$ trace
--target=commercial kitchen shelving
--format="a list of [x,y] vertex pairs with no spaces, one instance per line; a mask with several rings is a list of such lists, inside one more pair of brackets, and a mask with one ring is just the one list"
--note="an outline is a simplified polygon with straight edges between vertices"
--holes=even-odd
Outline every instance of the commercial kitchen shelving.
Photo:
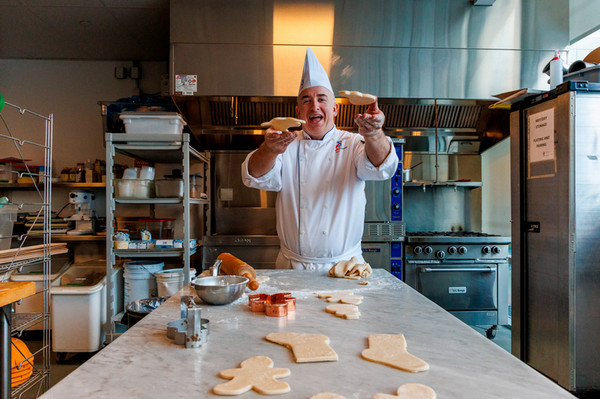
[[[105,242],[105,234],[99,234],[77,235],[55,234],[51,234],[53,242],[65,242],[69,243],[86,242]],[[92,190],[105,189],[106,185],[104,182],[94,182],[90,183],[82,182],[53,182],[52,185],[53,189],[66,187],[67,188],[90,189]],[[15,191],[29,191],[36,190],[41,184],[33,183],[0,183],[0,196]],[[43,237],[43,233],[34,232],[28,235],[32,239],[38,239]]]
[[[209,152],[200,152],[190,146],[190,136],[186,132],[180,135],[170,134],[153,134],[105,133],[106,147],[106,168],[107,172],[106,195],[106,235],[107,275],[116,262],[116,258],[149,258],[182,257],[185,284],[190,283],[190,256],[197,251],[197,247],[191,248],[190,243],[192,239],[190,229],[191,206],[202,206],[204,233],[210,229],[210,171]],[[182,248],[126,249],[114,249],[113,236],[115,232],[115,219],[114,215],[117,204],[134,204],[156,206],[168,204],[180,204],[182,208],[183,241]],[[177,163],[181,165],[184,190],[183,197],[177,198],[120,199],[114,197],[114,190],[113,159],[116,153],[155,164],[173,164]],[[200,162],[203,166],[202,190],[206,195],[206,199],[200,198],[190,198],[190,173],[192,161]],[[107,305],[107,324],[105,328],[108,333],[107,339],[110,343],[115,333],[115,321],[120,319],[121,314],[113,311],[112,307]],[[107,278],[107,304],[113,303],[111,281]]]
[[[54,188],[59,187],[84,188],[104,188],[106,183],[98,182],[88,183],[60,182],[52,183]],[[20,189],[24,190],[31,189],[36,189],[37,185],[33,183],[0,183],[0,189]]]
[[[51,236],[50,231],[52,187],[51,176],[53,132],[53,113],[46,116],[6,102],[7,106],[16,109],[22,118],[29,117],[36,118],[44,123],[44,136],[26,140],[15,137],[6,123],[6,134],[0,134],[1,142],[8,146],[14,146],[26,168],[27,172],[9,171],[21,177],[25,173],[42,182],[30,184],[36,192],[40,202],[18,203],[18,209],[35,209],[38,218],[43,218],[43,242],[39,256],[34,258],[20,261],[13,260],[5,264],[0,264],[0,274],[11,273],[26,265],[41,262],[43,266],[42,291],[35,294],[43,297],[42,313],[30,313],[12,314],[10,305],[5,306],[2,310],[3,326],[10,328],[10,336],[20,336],[25,330],[42,323],[42,343],[39,349],[32,351],[32,356],[35,360],[31,377],[25,382],[11,389],[11,363],[3,365],[2,386],[0,398],[18,398],[37,386],[36,394],[39,395],[49,389],[50,363],[50,292]],[[42,150],[44,158],[44,171],[37,173],[30,172],[28,162],[22,151],[22,147]],[[28,233],[11,237],[18,242],[18,251],[25,248],[29,237]],[[11,343],[2,342],[2,362],[10,359]],[[4,373],[8,367],[8,376]]]

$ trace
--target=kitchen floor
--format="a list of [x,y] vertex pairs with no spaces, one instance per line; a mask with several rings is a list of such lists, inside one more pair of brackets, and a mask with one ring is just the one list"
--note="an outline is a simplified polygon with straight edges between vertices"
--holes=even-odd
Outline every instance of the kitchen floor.
[[[50,365],[50,386],[54,385],[94,355],[96,353],[69,353],[63,358],[59,359],[57,353],[51,352]],[[25,333],[19,338],[25,342],[30,351],[34,353],[42,347],[42,340],[41,331],[30,331]],[[38,386],[34,386],[28,391],[23,393],[20,399],[33,399],[39,396],[37,392]],[[42,367],[41,360],[41,354],[35,356],[34,363],[36,367]]]
[[[496,335],[491,341],[498,345],[510,353],[511,351],[511,331],[510,326],[498,326],[498,328],[496,331]],[[489,326],[473,326],[471,327],[484,336],[486,336]]]

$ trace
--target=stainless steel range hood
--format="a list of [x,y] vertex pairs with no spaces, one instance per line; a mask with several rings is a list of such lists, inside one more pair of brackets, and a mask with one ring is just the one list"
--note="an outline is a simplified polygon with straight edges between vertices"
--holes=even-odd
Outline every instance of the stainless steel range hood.
[[[379,106],[386,116],[385,131],[390,137],[401,137],[406,139],[405,151],[431,153],[444,153],[478,153],[487,148],[508,135],[508,111],[488,109],[494,101],[480,100],[379,98]],[[174,96],[173,99],[195,137],[206,149],[217,149],[221,148],[238,149],[255,148],[262,140],[263,131],[259,124],[279,116],[295,116],[296,97],[204,96]],[[347,99],[338,98],[339,111],[335,121],[337,127],[346,130],[356,130],[353,120],[355,115],[364,111],[365,107],[350,104]]]

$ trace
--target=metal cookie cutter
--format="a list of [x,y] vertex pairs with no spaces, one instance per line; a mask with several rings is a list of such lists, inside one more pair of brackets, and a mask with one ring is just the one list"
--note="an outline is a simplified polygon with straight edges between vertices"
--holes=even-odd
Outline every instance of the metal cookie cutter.
[[295,311],[296,309],[296,299],[290,295],[292,293],[278,293],[273,295],[263,294],[253,294],[249,295],[249,305],[253,312],[264,312],[267,316],[276,317],[280,317],[287,316],[288,312]]
[[201,308],[196,305],[192,295],[181,295],[181,319],[167,323],[167,337],[174,340],[176,344],[183,345],[187,348],[199,348],[207,342],[209,333],[209,319],[201,319]]

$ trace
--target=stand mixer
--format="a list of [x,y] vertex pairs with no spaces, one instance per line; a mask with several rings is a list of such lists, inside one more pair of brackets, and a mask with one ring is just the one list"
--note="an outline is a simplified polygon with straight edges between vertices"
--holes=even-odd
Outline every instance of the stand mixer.
[[74,214],[70,217],[64,220],[75,222],[75,229],[67,231],[67,235],[75,235],[94,234],[94,222],[92,206],[95,196],[93,192],[85,190],[81,190],[79,191],[71,191],[69,194],[69,203],[74,205]]

